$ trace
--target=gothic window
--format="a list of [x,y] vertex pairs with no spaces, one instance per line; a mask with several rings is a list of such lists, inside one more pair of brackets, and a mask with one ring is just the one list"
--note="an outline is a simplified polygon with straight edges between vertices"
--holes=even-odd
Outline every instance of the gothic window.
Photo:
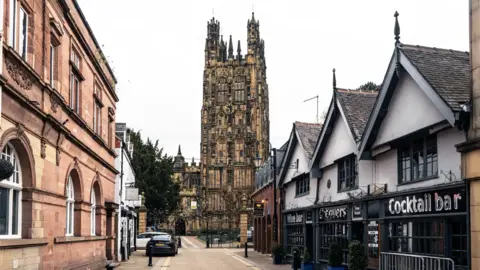
[[226,91],[220,91],[218,92],[217,101],[219,103],[225,103],[227,99]]
[[91,227],[91,235],[96,235],[96,196],[95,189],[92,189],[91,194],[91,221],[90,219]]
[[237,112],[239,113],[236,113],[235,118],[235,124],[238,125],[243,125],[244,123],[243,114],[241,112]]
[[235,101],[238,102],[243,102],[245,100],[244,95],[244,91],[243,89],[241,90],[235,90]]

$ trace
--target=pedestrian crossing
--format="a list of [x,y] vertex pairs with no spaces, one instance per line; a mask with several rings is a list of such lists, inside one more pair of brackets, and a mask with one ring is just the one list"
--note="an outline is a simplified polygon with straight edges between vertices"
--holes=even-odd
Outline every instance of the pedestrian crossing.
[[181,237],[182,244],[182,248],[189,249],[200,249],[200,248],[195,242],[194,244],[194,240],[190,240],[186,237]]

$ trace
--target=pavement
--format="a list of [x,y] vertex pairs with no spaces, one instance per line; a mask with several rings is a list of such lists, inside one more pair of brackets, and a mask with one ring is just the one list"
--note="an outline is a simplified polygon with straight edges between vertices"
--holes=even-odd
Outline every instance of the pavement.
[[133,253],[128,262],[122,262],[120,266],[115,269],[134,270],[152,269],[155,270],[188,270],[192,269],[201,270],[222,270],[226,269],[233,270],[284,270],[291,269],[291,265],[273,265],[271,257],[260,254],[251,249],[248,252],[248,258],[244,258],[244,249],[218,248],[212,248],[206,249],[205,244],[194,237],[184,236],[182,239],[182,246],[176,256],[157,256],[153,257],[153,266],[148,267],[148,258],[145,254],[145,251],[137,251]]

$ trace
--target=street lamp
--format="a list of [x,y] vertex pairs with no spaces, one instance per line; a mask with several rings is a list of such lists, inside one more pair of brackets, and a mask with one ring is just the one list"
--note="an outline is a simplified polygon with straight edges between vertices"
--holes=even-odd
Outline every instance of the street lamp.
[[272,161],[273,169],[273,184],[274,198],[274,202],[273,225],[273,241],[276,242],[278,237],[277,236],[277,192],[276,175],[277,177],[276,170],[276,148],[273,148],[273,163]]

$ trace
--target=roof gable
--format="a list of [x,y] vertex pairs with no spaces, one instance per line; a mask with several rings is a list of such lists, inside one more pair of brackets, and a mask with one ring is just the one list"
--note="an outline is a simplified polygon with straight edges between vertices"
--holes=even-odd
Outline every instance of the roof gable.
[[360,154],[372,146],[376,138],[380,126],[386,115],[391,98],[401,75],[403,71],[407,72],[424,92],[452,127],[455,123],[454,111],[460,110],[460,105],[469,100],[469,85],[470,79],[469,54],[465,52],[401,44],[399,44],[393,53],[378,96],[362,137],[360,147]]
[[339,115],[345,121],[350,133],[352,140],[356,143],[360,140],[372,109],[376,100],[378,92],[374,91],[340,89],[336,89],[328,110],[326,121],[317,142],[313,156],[309,165],[310,169],[319,162],[328,143],[330,137],[333,132],[335,123]]
[[307,163],[311,159],[315,148],[316,142],[319,136],[323,124],[309,123],[299,122],[295,122],[293,126],[286,150],[286,152],[282,160],[281,165],[279,176],[280,179],[279,186],[283,185],[285,176],[289,166],[287,166],[290,162],[296,147],[297,147],[298,142],[303,150],[307,159]]

